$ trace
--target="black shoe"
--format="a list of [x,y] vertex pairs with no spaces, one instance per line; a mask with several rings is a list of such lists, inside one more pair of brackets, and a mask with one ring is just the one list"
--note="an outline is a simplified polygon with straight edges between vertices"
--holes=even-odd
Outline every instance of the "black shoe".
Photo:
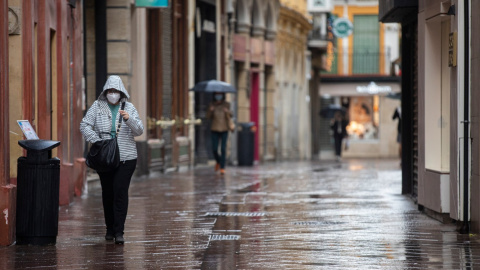
[[124,237],[121,235],[117,236],[115,238],[115,244],[124,244]]
[[107,232],[105,236],[105,240],[110,241],[114,240],[115,237],[114,237],[113,233],[111,233]]

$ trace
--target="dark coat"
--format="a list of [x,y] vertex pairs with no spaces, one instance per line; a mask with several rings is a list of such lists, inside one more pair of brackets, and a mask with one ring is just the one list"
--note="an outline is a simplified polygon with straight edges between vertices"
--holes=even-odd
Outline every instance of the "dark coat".
[[402,119],[401,114],[398,108],[396,108],[392,117],[392,120],[398,119],[399,121],[398,120],[397,130],[400,135],[401,133],[401,123]]
[[[347,132],[346,128],[348,124],[349,123],[345,120],[341,120],[343,121],[334,121],[332,125],[331,123],[331,129],[333,130],[334,134],[334,136],[338,136],[345,137],[347,136]],[[339,134],[338,129],[339,125],[341,125],[341,131]]]

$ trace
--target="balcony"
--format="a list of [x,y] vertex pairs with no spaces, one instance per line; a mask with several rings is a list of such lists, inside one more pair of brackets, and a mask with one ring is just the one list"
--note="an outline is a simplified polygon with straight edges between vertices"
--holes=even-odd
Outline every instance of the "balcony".
[[326,50],[328,42],[327,37],[328,36],[324,34],[322,35],[319,31],[311,30],[308,37],[308,47],[312,49],[325,50]]
[[330,22],[328,13],[315,13],[312,18],[312,29],[309,34],[308,39],[308,46],[310,50],[314,53],[322,53],[326,51],[328,45],[328,41],[335,40],[332,32],[328,30]]
[[[340,55],[336,52],[331,54],[326,54],[327,66],[330,66],[330,71],[321,73],[323,74],[336,75],[373,75],[394,76],[397,72],[391,58],[390,53],[369,52],[347,53],[343,53]],[[343,63],[348,63],[348,68],[346,72],[343,67],[339,65],[339,59]],[[347,57],[347,62],[343,61]]]

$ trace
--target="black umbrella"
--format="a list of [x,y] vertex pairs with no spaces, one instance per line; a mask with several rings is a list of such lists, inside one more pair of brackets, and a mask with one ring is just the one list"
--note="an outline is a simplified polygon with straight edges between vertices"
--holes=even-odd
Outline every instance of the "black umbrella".
[[341,116],[345,116],[346,110],[345,108],[339,105],[333,104],[329,105],[328,106],[328,107],[323,109],[320,111],[320,115],[325,118],[333,118],[337,112],[339,112],[343,115]]
[[207,80],[209,81],[204,81],[197,83],[194,87],[190,89],[190,91],[201,92],[214,92],[231,93],[235,93],[236,89],[230,84],[222,81],[214,80]]

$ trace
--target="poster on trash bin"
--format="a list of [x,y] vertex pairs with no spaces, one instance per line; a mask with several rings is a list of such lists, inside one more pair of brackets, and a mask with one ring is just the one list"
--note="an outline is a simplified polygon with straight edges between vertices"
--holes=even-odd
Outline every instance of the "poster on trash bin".
[[27,140],[38,140],[39,138],[31,125],[28,120],[17,120],[17,122],[25,136]]

